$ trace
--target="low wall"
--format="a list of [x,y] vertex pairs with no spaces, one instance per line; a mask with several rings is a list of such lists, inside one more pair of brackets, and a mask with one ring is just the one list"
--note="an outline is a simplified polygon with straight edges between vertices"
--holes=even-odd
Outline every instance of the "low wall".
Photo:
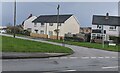
[[[53,35],[54,36],[50,36],[50,39],[57,39],[57,36]],[[61,40],[65,38],[63,36],[59,36],[58,39]]]
[[34,33],[30,33],[30,36],[37,38],[48,38],[48,35],[44,34],[40,34]]

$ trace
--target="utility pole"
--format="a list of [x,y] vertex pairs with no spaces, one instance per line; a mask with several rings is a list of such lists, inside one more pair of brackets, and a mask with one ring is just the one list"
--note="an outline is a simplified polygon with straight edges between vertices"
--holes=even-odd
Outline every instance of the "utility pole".
[[13,36],[15,39],[15,31],[16,19],[16,0],[15,0],[14,5],[14,31]]
[[[102,24],[102,46],[104,49],[104,36],[105,38],[104,33],[104,26]],[[106,13],[105,21],[106,20],[110,19],[109,18],[109,13]]]
[[60,5],[58,5],[57,10],[58,11],[57,16],[57,39],[58,41],[59,31],[58,29],[59,25],[59,11]]

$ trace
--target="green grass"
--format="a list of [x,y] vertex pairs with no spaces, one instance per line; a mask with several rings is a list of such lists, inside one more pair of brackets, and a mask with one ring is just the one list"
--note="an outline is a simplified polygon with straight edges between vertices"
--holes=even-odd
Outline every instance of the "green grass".
[[50,53],[69,53],[70,54],[74,52],[69,48],[61,46],[54,45],[45,43],[38,42],[27,40],[20,39],[9,37],[2,36],[2,51],[5,52],[35,52]]
[[[105,50],[118,52],[119,51],[120,53],[120,49],[117,48],[120,48],[120,45],[116,46],[108,46],[106,43],[103,49],[102,44],[95,43],[85,42],[77,42],[69,41],[65,41],[66,44],[74,45],[79,46],[85,47],[98,49]],[[53,42],[62,43],[62,41],[58,40],[47,40]]]

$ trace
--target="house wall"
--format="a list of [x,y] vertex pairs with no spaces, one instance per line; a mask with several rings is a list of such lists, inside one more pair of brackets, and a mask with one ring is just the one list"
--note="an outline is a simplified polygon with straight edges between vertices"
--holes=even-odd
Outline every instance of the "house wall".
[[67,20],[66,20],[64,24],[63,23],[63,27],[62,25],[61,28],[60,35],[63,36],[65,35],[63,34],[72,33],[70,34],[75,34],[79,33],[79,31],[80,25],[75,17],[76,16],[72,16]]
[[[120,27],[116,27],[116,30],[112,30],[108,29],[112,26],[106,26],[104,25],[103,27],[105,31],[106,29],[105,40],[109,41],[107,40],[109,40],[109,36],[119,36],[119,31],[120,33],[119,28]],[[96,25],[92,25],[92,29],[100,29],[96,27],[98,26]],[[92,33],[91,36],[94,34],[96,34],[96,35],[100,33]],[[91,38],[92,40],[92,37]]]
[[[33,16],[29,18],[30,19],[25,20],[23,28],[25,29],[23,30],[27,30],[28,28],[32,28],[33,30],[34,26],[34,23],[31,22],[38,17],[34,16]],[[33,31],[32,29],[31,31]]]

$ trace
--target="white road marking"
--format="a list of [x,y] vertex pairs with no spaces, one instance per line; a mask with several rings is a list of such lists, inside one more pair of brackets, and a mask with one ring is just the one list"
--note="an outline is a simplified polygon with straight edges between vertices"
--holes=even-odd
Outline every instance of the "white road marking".
[[95,59],[97,57],[91,57],[91,59]]
[[63,70],[66,71],[78,71],[76,70]]
[[102,69],[109,69],[114,68],[118,68],[118,66],[112,66],[110,67],[102,67]]
[[52,57],[48,59],[111,59],[109,58],[114,59],[118,57],[111,57],[108,56],[104,57]]
[[111,57],[104,57],[108,59],[109,58]]
[[68,57],[71,59],[76,59],[80,57],[78,57]]
[[115,58],[117,57],[113,57],[111,58]]
[[60,57],[60,59],[67,59],[69,57]]
[[51,59],[59,59],[59,57],[50,57],[52,58],[48,58]]
[[80,57],[83,59],[89,59],[89,57]]
[[99,59],[103,59],[105,57],[98,57]]

